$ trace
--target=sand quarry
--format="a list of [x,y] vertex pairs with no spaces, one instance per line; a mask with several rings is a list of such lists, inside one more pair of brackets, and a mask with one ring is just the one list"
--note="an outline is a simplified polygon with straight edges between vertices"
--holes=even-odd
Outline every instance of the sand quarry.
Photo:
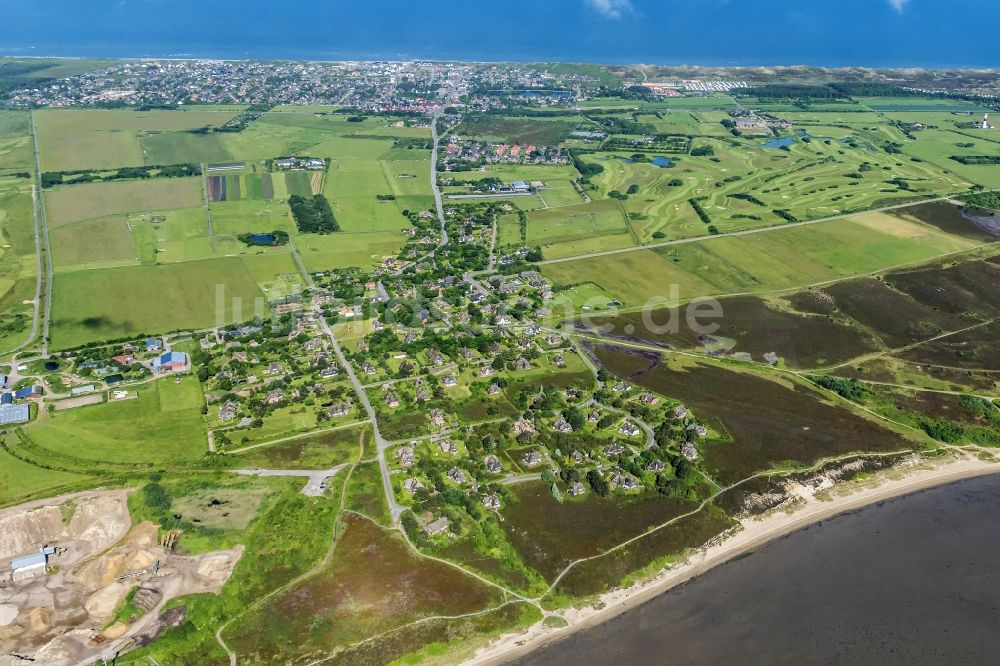
[[[93,663],[153,640],[161,632],[184,621],[182,606],[161,614],[162,605],[173,597],[202,592],[218,592],[229,578],[242,552],[242,548],[183,557],[161,546],[158,527],[148,522],[132,525],[125,491],[100,491],[39,501],[0,511],[0,666],[22,665],[31,661],[52,666],[72,666]],[[55,546],[59,552],[49,558],[47,573],[22,580],[12,580],[9,563],[12,558],[34,553],[43,545]],[[112,621],[134,587],[131,605],[145,612]]]

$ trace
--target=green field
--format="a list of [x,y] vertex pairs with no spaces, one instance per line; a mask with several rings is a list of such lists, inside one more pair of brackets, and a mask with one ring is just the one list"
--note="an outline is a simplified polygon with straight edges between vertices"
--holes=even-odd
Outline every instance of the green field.
[[201,205],[203,201],[201,178],[168,178],[134,181],[121,181],[64,186],[45,192],[45,202],[49,223],[54,227],[68,223],[123,213],[194,207]]
[[[85,270],[57,274],[55,278],[52,320],[52,344],[58,348],[73,347],[93,341],[131,336],[142,333],[208,327],[221,323],[246,320],[254,315],[255,300],[264,297],[246,262],[238,257],[170,264]],[[217,299],[221,300],[221,309],[217,310]]]
[[70,484],[87,480],[85,476],[69,472],[42,468],[32,465],[13,456],[5,450],[0,449],[0,507],[15,503],[28,496],[44,492],[48,494],[58,494],[59,490]]
[[545,265],[542,271],[557,284],[569,285],[587,282],[596,284],[628,306],[638,306],[650,299],[669,298],[669,285],[678,285],[680,301],[704,296],[789,289],[930,259],[942,254],[972,248],[976,242],[947,233],[927,224],[893,215],[870,213],[848,218],[742,236],[718,237],[698,241]]
[[205,430],[198,410],[202,402],[201,387],[194,377],[186,377],[178,383],[168,380],[151,383],[138,390],[138,398],[56,412],[45,416],[26,433],[40,447],[71,457],[102,462],[155,463],[181,462],[200,457],[207,448]]
[[[788,151],[764,147],[758,142],[697,138],[693,145],[712,148],[714,157],[674,156],[671,168],[661,168],[646,162],[634,162],[625,154],[597,154],[584,158],[603,167],[603,172],[593,178],[600,198],[612,191],[625,192],[632,185],[639,189],[623,203],[627,212],[637,217],[632,226],[641,242],[648,242],[657,231],[672,239],[705,234],[706,227],[688,201],[696,198],[710,218],[710,223],[723,232],[783,223],[783,219],[772,211],[782,209],[801,220],[825,217],[863,209],[910,197],[966,191],[970,184],[966,179],[928,162],[917,162],[869,149],[867,141],[842,128],[810,127],[810,132],[829,132],[833,140],[814,139],[808,143],[793,138]],[[858,141],[857,148],[840,143],[835,139]],[[890,182],[902,179],[909,187],[905,190]],[[738,199],[731,194],[754,199]]]
[[236,115],[235,111],[211,111],[195,110],[173,111],[154,110],[150,111],[75,109],[52,109],[35,112],[42,166],[45,171],[104,168],[150,164],[176,164],[184,162],[199,161],[188,158],[165,160],[149,159],[142,143],[146,137],[183,133],[188,136],[215,136],[211,133],[195,134],[191,132],[221,125]]
[[27,337],[33,308],[27,301],[34,298],[36,285],[36,266],[33,237],[34,231],[30,180],[0,176],[0,236],[2,243],[0,250],[0,352],[24,341]]
[[7,170],[19,170],[28,171],[33,170],[34,164],[30,127],[30,118],[28,112],[4,110],[0,112],[0,172]]

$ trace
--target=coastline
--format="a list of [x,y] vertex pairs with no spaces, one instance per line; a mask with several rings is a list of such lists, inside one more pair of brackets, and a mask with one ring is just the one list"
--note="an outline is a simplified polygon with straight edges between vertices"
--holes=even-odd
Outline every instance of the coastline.
[[627,588],[618,588],[603,594],[595,604],[582,608],[571,608],[559,613],[569,625],[561,628],[547,627],[541,621],[522,632],[505,634],[477,650],[474,655],[462,662],[466,666],[491,666],[508,663],[531,652],[566,638],[577,632],[600,624],[648,601],[766,543],[841,514],[928,489],[976,477],[1000,473],[1000,462],[988,462],[972,457],[962,457],[942,463],[923,460],[912,469],[891,468],[870,479],[840,483],[821,491],[823,498],[809,493],[789,510],[779,509],[762,517],[746,519],[740,523],[741,527],[718,542],[695,551],[683,562],[662,571],[653,577]]

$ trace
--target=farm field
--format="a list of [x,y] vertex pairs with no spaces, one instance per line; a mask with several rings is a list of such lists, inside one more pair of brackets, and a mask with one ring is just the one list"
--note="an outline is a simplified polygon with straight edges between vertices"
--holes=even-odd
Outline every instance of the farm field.
[[[640,305],[650,299],[671,298],[666,285],[677,284],[681,301],[703,296],[763,292],[795,288],[928,260],[940,255],[970,249],[983,242],[960,237],[914,219],[902,208],[891,214],[863,214],[847,218],[741,236],[722,237],[592,258],[584,258],[544,265],[542,271],[558,284],[595,283],[628,306]],[[936,215],[949,215],[950,204],[935,204],[943,207]]]
[[189,158],[160,161],[164,155],[148,155],[142,144],[145,137],[161,136],[165,133],[183,133],[188,136],[215,136],[204,129],[220,126],[236,115],[237,111],[215,111],[193,110],[173,111],[155,110],[147,111],[79,109],[53,109],[34,112],[42,158],[42,170],[47,171],[106,168],[150,164],[174,164],[196,161]]
[[[254,315],[256,299],[263,299],[263,294],[243,259],[236,257],[151,266],[140,266],[85,270],[57,274],[54,283],[52,345],[61,349],[105,339],[112,339],[152,332],[208,327],[227,322],[240,321]],[[218,312],[217,299],[221,297],[223,306]]]
[[200,457],[207,448],[205,431],[198,409],[202,402],[201,388],[196,378],[186,377],[178,381],[156,381],[138,389],[138,398],[78,408],[49,414],[31,429],[28,436],[35,445],[63,456],[85,461],[140,463],[160,463],[189,461]]
[[0,174],[6,171],[32,171],[34,166],[34,157],[32,145],[29,113],[21,111],[2,110],[0,114]]
[[34,230],[30,181],[20,178],[0,175],[0,235],[2,242],[0,249],[0,351],[8,349],[25,341],[28,335],[33,308],[29,301],[35,297],[36,279],[36,266],[33,238]]
[[201,180],[197,178],[164,178],[145,181],[124,181],[62,186],[46,192],[45,197],[46,208],[50,223],[54,227],[69,223],[117,214],[194,207],[203,204]]

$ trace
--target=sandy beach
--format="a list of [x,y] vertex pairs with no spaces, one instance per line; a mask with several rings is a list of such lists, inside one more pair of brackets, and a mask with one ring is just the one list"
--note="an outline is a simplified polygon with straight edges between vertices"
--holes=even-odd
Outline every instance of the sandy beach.
[[654,577],[627,588],[613,590],[601,596],[596,604],[580,609],[568,609],[559,613],[569,625],[561,628],[547,627],[540,622],[525,631],[504,635],[479,650],[463,664],[481,666],[507,663],[543,646],[570,636],[574,632],[596,625],[649,600],[767,542],[845,512],[922,490],[978,476],[1000,473],[1000,464],[967,457],[942,462],[924,461],[910,467],[891,469],[863,481],[838,484],[815,493],[804,490],[791,510],[777,510],[761,518],[745,520],[725,538],[695,552],[684,562],[663,571]]

